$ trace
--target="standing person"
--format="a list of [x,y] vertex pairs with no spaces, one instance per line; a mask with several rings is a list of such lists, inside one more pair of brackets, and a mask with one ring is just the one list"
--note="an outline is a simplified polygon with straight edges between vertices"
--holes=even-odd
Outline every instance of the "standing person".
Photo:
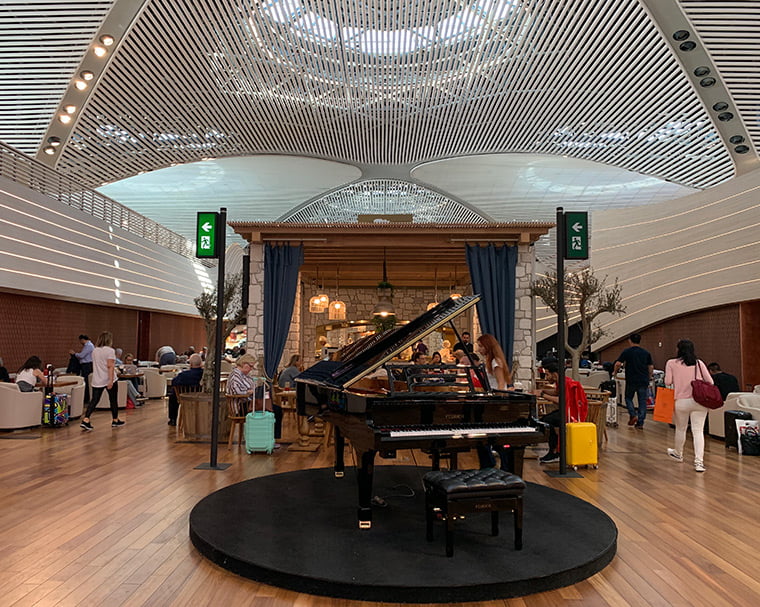
[[[648,351],[639,346],[641,339],[641,334],[635,333],[630,335],[628,339],[629,347],[623,350],[614,365],[613,376],[617,374],[621,367],[625,369],[625,400],[629,415],[628,426],[634,426],[642,431],[647,411],[647,400],[649,392],[649,386],[653,376],[654,367],[651,355]],[[636,394],[638,401],[638,409],[634,408],[633,398]]]
[[512,387],[511,372],[502,349],[495,337],[489,334],[482,334],[477,341],[479,353],[485,357],[485,368],[491,389],[505,390],[509,387]]
[[112,346],[113,338],[111,332],[105,331],[98,336],[97,344],[92,353],[93,378],[92,383],[92,393],[85,413],[79,426],[85,431],[92,431],[93,427],[90,422],[90,417],[97,405],[104,389],[108,392],[112,417],[112,428],[120,427],[126,423],[119,419],[117,397],[118,393],[115,366],[115,351]]
[[665,383],[674,387],[675,406],[673,420],[676,425],[674,447],[666,449],[668,456],[679,463],[683,461],[683,447],[685,443],[687,427],[690,420],[693,440],[695,471],[702,472],[706,470],[704,463],[704,426],[708,412],[707,408],[699,404],[693,399],[691,382],[698,378],[712,384],[713,379],[704,363],[696,357],[693,343],[689,340],[683,339],[678,342],[676,358],[667,360],[665,370]]
[[732,392],[739,392],[740,390],[738,379],[732,375],[722,371],[718,363],[716,362],[712,362],[706,366],[712,377],[714,383],[718,388],[721,394],[723,401],[725,402],[727,395]]
[[461,335],[461,341],[457,342],[453,347],[452,350],[455,351],[459,350],[467,352],[473,352],[474,350],[473,344],[471,342],[471,334],[465,330]]
[[90,394],[89,377],[93,370],[92,353],[94,349],[94,345],[88,336],[84,334],[80,334],[78,339],[82,345],[82,349],[78,353],[71,349],[69,353],[77,358],[80,366],[79,373],[84,378],[85,390],[85,401],[89,402]]
[[31,356],[18,370],[16,378],[16,384],[20,392],[32,392],[39,382],[42,386],[46,385],[47,379],[42,370],[42,362],[40,358],[36,356]]

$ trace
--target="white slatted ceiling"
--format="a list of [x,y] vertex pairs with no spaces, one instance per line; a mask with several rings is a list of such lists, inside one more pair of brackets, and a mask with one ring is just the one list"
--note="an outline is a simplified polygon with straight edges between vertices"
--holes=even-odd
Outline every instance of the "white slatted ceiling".
[[[637,1],[535,0],[515,4],[499,18],[493,10],[480,20],[472,11],[462,18],[470,33],[453,44],[434,39],[414,52],[379,55],[356,50],[348,38],[326,40],[300,35],[293,22],[275,21],[271,1],[213,0],[154,0],[148,5],[117,52],[76,126],[74,140],[64,151],[58,167],[94,187],[145,170],[206,158],[264,153],[298,154],[369,165],[406,165],[460,155],[507,152],[559,154],[611,164],[692,187],[708,187],[732,177],[734,167],[700,103],[660,35]],[[317,34],[328,31],[327,22],[382,32],[431,28],[468,7],[487,6],[486,0],[459,1],[371,2],[356,0],[297,0],[290,4],[324,17]]]
[[75,2],[64,0],[29,0],[22,2],[3,0],[0,4],[0,140],[21,151],[31,155],[35,153],[64,92],[68,86],[84,52],[114,0],[79,0]]
[[698,32],[705,46],[710,54],[735,102],[740,114],[744,117],[746,127],[755,149],[760,149],[760,69],[757,64],[760,53],[760,3],[748,1],[736,2],[707,2],[699,0],[680,0],[681,5]]

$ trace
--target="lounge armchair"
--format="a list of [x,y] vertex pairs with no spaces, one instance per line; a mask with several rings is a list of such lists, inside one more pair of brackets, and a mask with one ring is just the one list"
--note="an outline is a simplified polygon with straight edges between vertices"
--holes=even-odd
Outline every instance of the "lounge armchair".
[[0,383],[0,429],[7,430],[27,428],[41,425],[42,409],[44,394],[38,391],[30,392],[21,392],[16,384],[6,383]]

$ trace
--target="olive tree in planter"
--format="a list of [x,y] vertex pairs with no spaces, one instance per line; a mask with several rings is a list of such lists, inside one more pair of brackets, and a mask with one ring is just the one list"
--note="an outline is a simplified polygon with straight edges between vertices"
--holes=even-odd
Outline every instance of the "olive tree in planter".
[[[598,278],[590,267],[576,272],[566,272],[564,281],[565,303],[564,315],[565,319],[563,340],[567,351],[571,354],[572,368],[572,377],[577,380],[579,376],[579,367],[581,354],[608,333],[603,328],[594,324],[599,315],[606,313],[621,315],[627,310],[622,304],[621,288],[616,278],[613,285],[606,285],[607,277]],[[557,274],[555,270],[532,283],[531,294],[538,297],[550,308],[558,314],[557,287]],[[567,342],[571,317],[575,322],[576,316],[580,323],[582,335],[580,345],[573,347]]]

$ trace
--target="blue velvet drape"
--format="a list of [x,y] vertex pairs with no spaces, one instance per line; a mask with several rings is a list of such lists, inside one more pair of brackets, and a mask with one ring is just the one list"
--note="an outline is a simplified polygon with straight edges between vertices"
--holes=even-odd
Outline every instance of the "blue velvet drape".
[[264,254],[264,316],[263,320],[265,369],[268,377],[273,378],[277,370],[289,332],[297,286],[299,269],[303,262],[303,246],[279,245],[266,244]]
[[507,361],[511,365],[513,353],[517,251],[517,246],[497,246],[490,244],[484,247],[476,245],[466,245],[466,256],[473,287],[473,292],[482,296],[477,305],[479,319],[482,331],[494,335],[504,351]]

